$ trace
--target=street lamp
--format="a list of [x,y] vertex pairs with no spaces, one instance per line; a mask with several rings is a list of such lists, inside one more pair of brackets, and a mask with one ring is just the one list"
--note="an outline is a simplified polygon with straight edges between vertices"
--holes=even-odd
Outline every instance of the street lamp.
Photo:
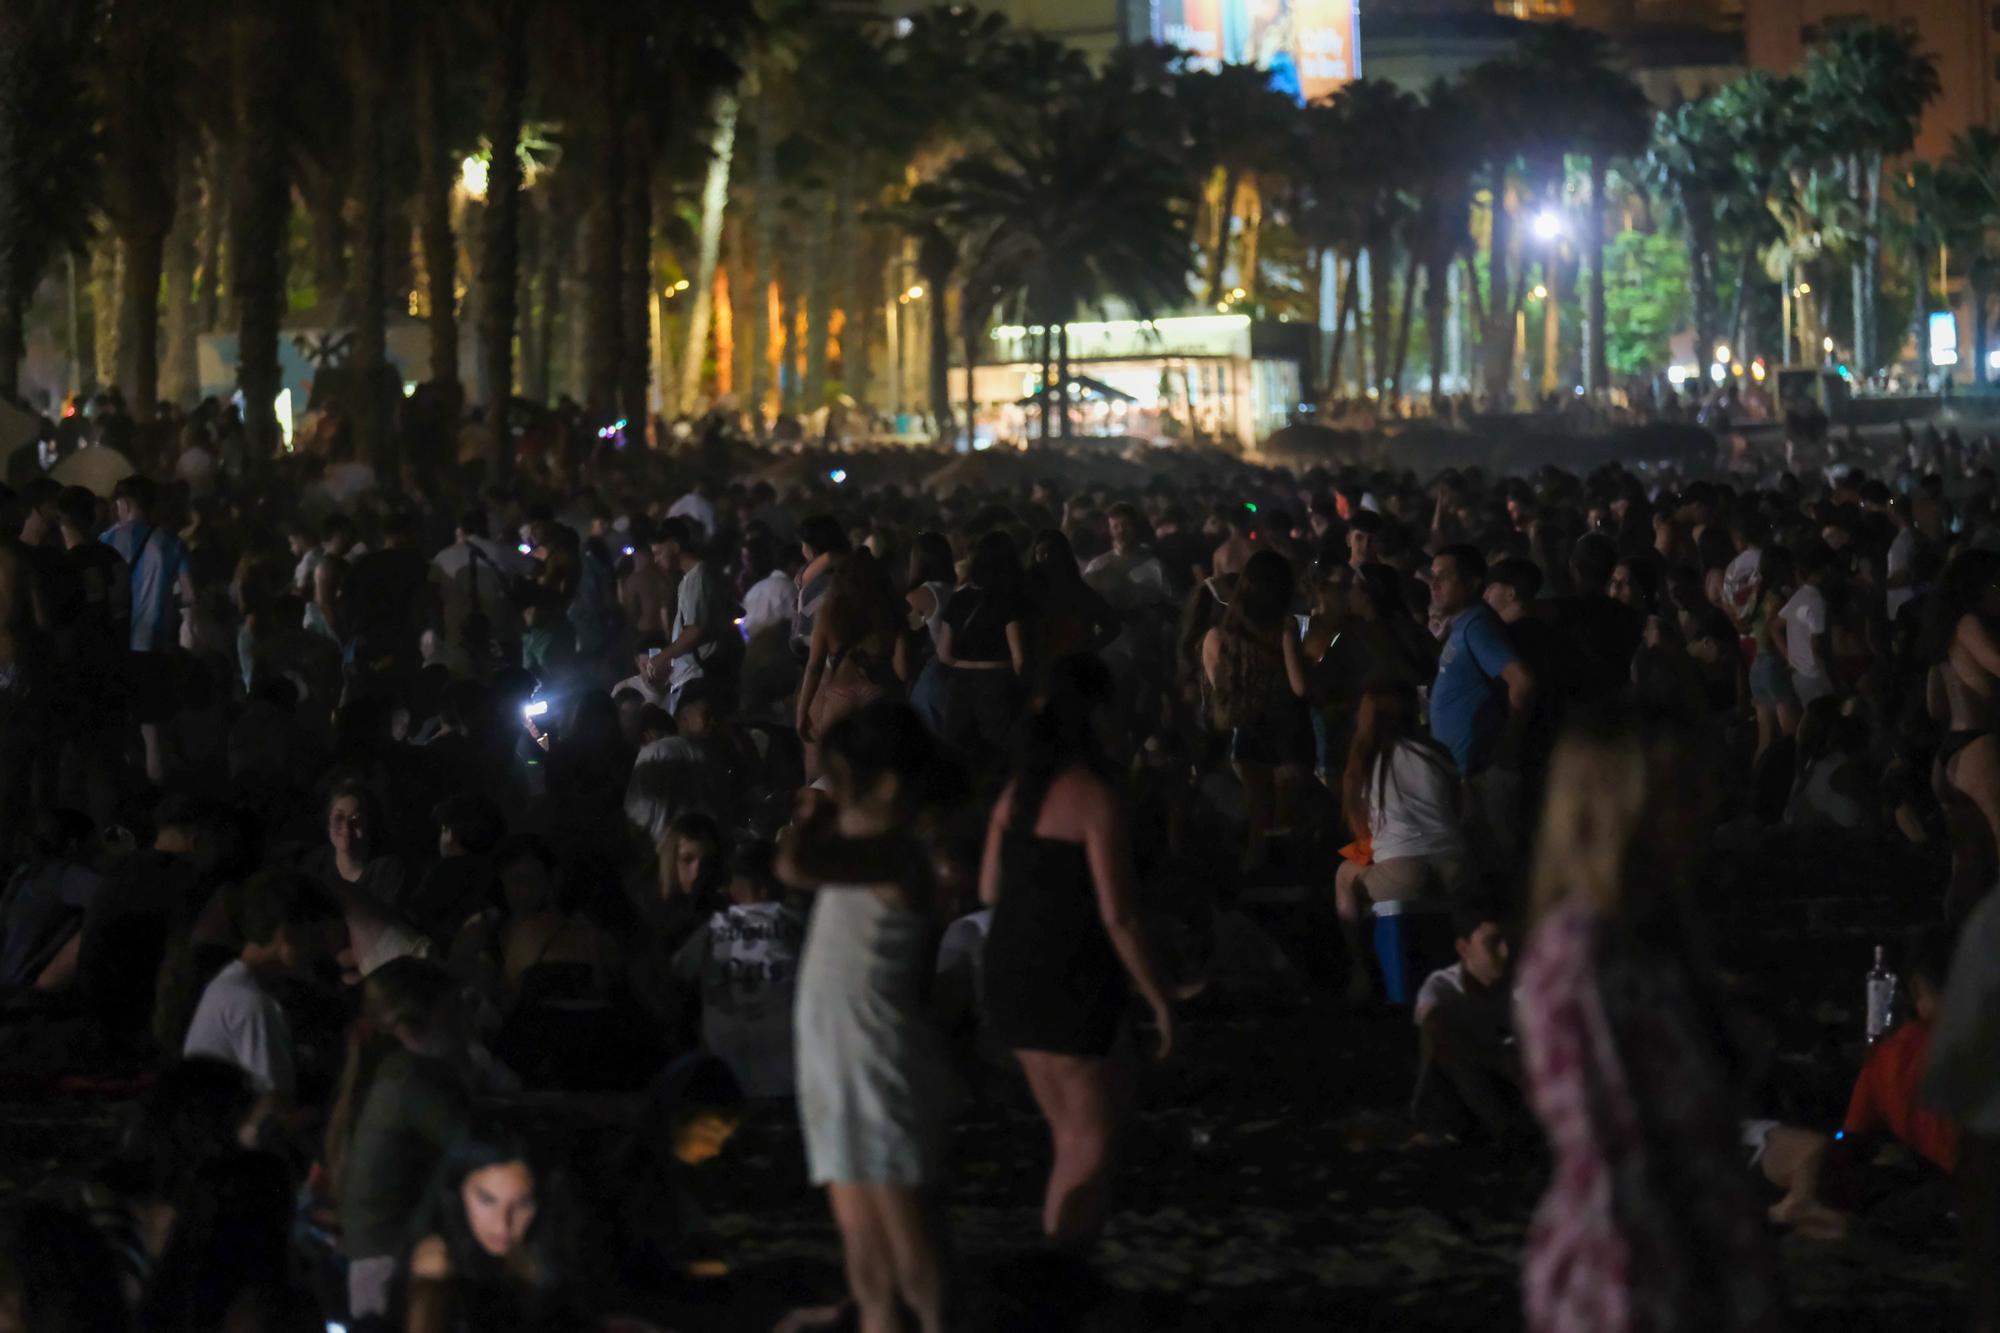
[[1560,213],[1552,209],[1544,209],[1535,215],[1531,224],[1533,234],[1536,239],[1545,243],[1559,239],[1565,234],[1565,223]]

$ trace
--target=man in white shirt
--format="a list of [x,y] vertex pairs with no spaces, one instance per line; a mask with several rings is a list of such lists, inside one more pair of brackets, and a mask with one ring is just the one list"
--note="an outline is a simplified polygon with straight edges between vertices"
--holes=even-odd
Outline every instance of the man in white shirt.
[[736,631],[723,617],[723,604],[715,572],[700,557],[698,544],[687,519],[671,517],[664,522],[653,546],[655,560],[670,573],[680,575],[669,644],[655,656],[639,658],[638,669],[656,691],[664,679],[669,689],[669,708],[687,683],[704,676],[723,646],[722,635]]
[[345,927],[336,904],[310,879],[292,871],[274,870],[256,877],[243,890],[241,910],[245,943],[237,959],[221,969],[204,990],[183,1045],[183,1056],[210,1056],[244,1069],[260,1092],[289,1103],[296,1092],[294,1043],[286,1014],[272,993],[285,978],[307,974]]
[[1895,495],[1888,502],[1887,512],[1896,533],[1886,553],[1886,611],[1890,621],[1894,622],[1900,610],[1916,597],[1914,563],[1920,540],[1914,524],[1911,502],[1907,496]]
[[1422,1061],[1410,1113],[1421,1132],[1434,1139],[1459,1139],[1479,1129],[1502,1143],[1528,1127],[1522,1091],[1522,1072],[1512,1024],[1511,948],[1497,910],[1488,904],[1461,904],[1452,914],[1458,963],[1430,974],[1419,991],[1412,1016],[1420,1032]]
[[670,506],[667,517],[687,520],[699,525],[699,537],[704,540],[713,537],[717,529],[717,513],[713,500],[714,484],[704,477]]

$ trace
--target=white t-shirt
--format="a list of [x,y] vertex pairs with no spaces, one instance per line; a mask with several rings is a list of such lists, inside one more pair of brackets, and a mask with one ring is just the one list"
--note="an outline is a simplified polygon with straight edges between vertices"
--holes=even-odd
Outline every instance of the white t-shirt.
[[788,1097],[794,1090],[793,1004],[805,931],[804,917],[779,902],[731,906],[717,913],[684,944],[673,965],[677,976],[700,987],[702,1007],[702,1042],[708,1051],[728,1065],[750,1097]]
[[288,1022],[280,1005],[257,982],[249,967],[239,959],[226,965],[206,987],[194,1015],[183,1048],[183,1056],[210,1056],[230,1063],[246,1071],[259,1092],[275,1092],[288,1098],[295,1092],[294,1049]]
[[1813,638],[1828,631],[1826,600],[1820,590],[1810,585],[1803,585],[1792,596],[1780,613],[1786,627],[1787,658],[1794,672],[1815,678],[1822,673],[1814,653]]
[[705,561],[698,563],[683,575],[677,591],[671,638],[677,641],[689,623],[699,623],[707,633],[694,650],[674,659],[671,665],[670,684],[675,696],[686,683],[703,675],[705,663],[716,654],[720,633],[734,628],[722,620],[720,602],[713,573]]
[[1413,1010],[1413,1022],[1420,1027],[1429,1015],[1439,1007],[1465,994],[1464,966],[1459,963],[1435,971],[1424,981],[1417,995]]
[[741,629],[746,640],[755,637],[760,631],[780,623],[789,625],[796,610],[797,600],[797,586],[781,571],[774,571],[745,591],[743,598],[744,615]]
[[1466,849],[1457,805],[1458,775],[1448,756],[1406,740],[1378,764],[1366,787],[1373,859],[1377,862],[1405,857],[1462,854]]
[[[1886,557],[1886,573],[1890,579],[1910,575],[1917,546],[1917,535],[1914,528],[1906,527],[1897,533],[1889,546]],[[1902,607],[1916,597],[1915,588],[1905,587],[1890,587],[1886,593],[1886,611],[1892,622]]]
[[717,523],[717,516],[714,504],[698,493],[691,491],[675,501],[668,510],[668,517],[689,519],[700,525],[703,538],[714,534]]

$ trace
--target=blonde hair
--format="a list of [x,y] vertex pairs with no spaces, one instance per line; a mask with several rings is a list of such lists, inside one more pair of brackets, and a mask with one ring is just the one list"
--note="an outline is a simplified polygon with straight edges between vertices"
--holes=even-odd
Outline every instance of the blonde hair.
[[1686,886],[1679,881],[1702,834],[1704,794],[1713,785],[1703,783],[1687,748],[1667,733],[1633,722],[1613,719],[1568,728],[1554,752],[1531,883],[1531,915],[1536,921],[1573,899],[1613,918],[1649,917],[1674,905],[1664,901],[1632,902],[1630,896],[1638,880],[1640,893],[1673,895]]

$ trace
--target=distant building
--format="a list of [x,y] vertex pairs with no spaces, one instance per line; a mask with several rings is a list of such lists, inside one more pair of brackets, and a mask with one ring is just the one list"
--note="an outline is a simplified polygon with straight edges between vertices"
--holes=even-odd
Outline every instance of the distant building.
[[1783,73],[1797,69],[1812,46],[1841,25],[1860,23],[1893,23],[1916,32],[1922,49],[1936,58],[1942,89],[1923,118],[1916,144],[1917,157],[1934,160],[1948,152],[1951,137],[1974,126],[1995,124],[2000,105],[2000,7],[1973,0],[1756,0],[1744,9],[1744,36],[1750,65]]

